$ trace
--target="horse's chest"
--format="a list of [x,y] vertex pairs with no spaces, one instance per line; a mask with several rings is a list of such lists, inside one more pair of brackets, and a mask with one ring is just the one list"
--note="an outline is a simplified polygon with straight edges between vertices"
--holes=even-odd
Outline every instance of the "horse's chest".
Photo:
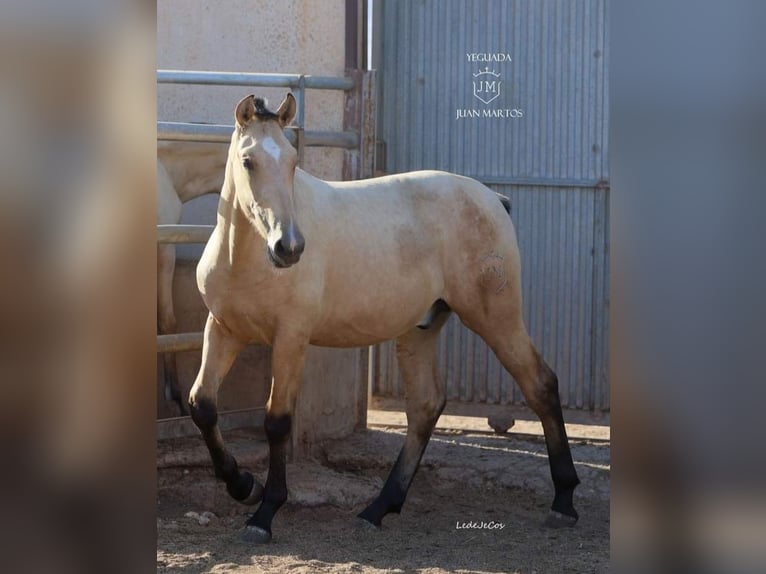
[[216,268],[208,271],[203,278],[198,275],[200,291],[205,304],[213,316],[240,338],[267,344],[272,342],[277,320],[273,307],[269,302],[269,290],[253,289],[253,282],[238,276],[225,269]]
[[268,306],[255,301],[243,301],[238,299],[233,301],[226,297],[220,297],[212,300],[209,306],[210,312],[233,333],[242,339],[263,344],[272,344],[278,323],[278,317],[271,312]]
[[319,291],[322,283],[315,277],[314,281],[301,280],[297,267],[281,270],[269,268],[258,269],[253,266],[245,270],[225,264],[213,266],[202,273],[198,270],[197,278],[205,305],[216,318],[241,339],[269,345],[273,343],[275,334],[281,329],[287,328],[310,332],[313,327],[318,311]]

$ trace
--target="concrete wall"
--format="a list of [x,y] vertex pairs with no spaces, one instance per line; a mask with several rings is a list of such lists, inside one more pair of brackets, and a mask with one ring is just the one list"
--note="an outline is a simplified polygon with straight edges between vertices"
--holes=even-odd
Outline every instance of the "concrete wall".
[[[345,0],[285,0],[278,2],[259,0],[202,1],[190,2],[159,0],[157,4],[157,68],[162,69],[200,70],[259,73],[299,73],[317,75],[343,76],[345,71]],[[233,108],[241,98],[250,93],[267,98],[271,107],[276,108],[288,90],[283,88],[158,85],[158,120],[233,124]],[[343,130],[343,93],[338,91],[307,90],[305,128],[315,130]],[[328,148],[306,148],[303,168],[322,179],[341,180],[343,150]],[[182,223],[199,224],[215,224],[217,197],[208,196],[195,199],[184,206]],[[195,260],[201,253],[200,246],[182,245],[177,250],[180,257]]]
[[[345,0],[279,0],[242,0],[186,2],[159,0],[157,4],[157,67],[163,69],[205,70],[259,73],[299,73],[317,75],[343,76],[345,68]],[[250,92],[268,98],[271,108],[277,107],[288,89],[233,87],[160,85],[158,89],[158,119],[165,121],[188,121],[232,124],[235,103]],[[315,130],[341,130],[343,119],[343,92],[308,90],[306,100],[306,127]],[[328,148],[311,148],[306,151],[305,170],[325,179],[341,179],[342,151]]]
[[[295,73],[344,76],[344,54],[345,0],[294,0],[282,1],[246,0],[185,2],[158,0],[157,68],[272,73]],[[295,427],[298,442],[309,443],[319,438],[343,436],[365,419],[367,357],[366,350],[335,350],[310,348]],[[250,92],[268,98],[270,107],[276,108],[288,90],[238,87],[160,85],[158,89],[158,120],[233,124],[233,109],[238,100]],[[271,373],[270,349],[251,345],[239,357],[221,389],[220,402],[223,410],[263,405],[268,396]],[[201,248],[197,246],[178,246],[179,263],[175,275],[174,292],[180,331],[197,331],[202,329],[206,312],[196,288],[193,271]],[[305,128],[316,130],[343,130],[343,92],[308,90],[306,96]],[[342,151],[328,148],[307,148],[304,169],[324,179],[342,179]],[[206,196],[184,205],[183,222],[214,224],[218,196]],[[178,354],[181,383],[187,393],[196,375],[200,360],[199,351]],[[158,416],[171,414],[160,395]]]

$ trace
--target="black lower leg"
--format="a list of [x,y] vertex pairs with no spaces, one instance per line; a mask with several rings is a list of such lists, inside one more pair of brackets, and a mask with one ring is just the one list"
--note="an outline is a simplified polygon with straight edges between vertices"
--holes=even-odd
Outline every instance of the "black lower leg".
[[406,498],[407,491],[412,477],[408,479],[403,471],[404,462],[403,461],[404,453],[402,450],[386,481],[378,497],[357,516],[364,519],[376,526],[381,526],[382,520],[385,515],[391,513],[399,513]]
[[248,526],[257,528],[267,533],[270,539],[272,521],[276,513],[287,499],[288,493],[286,483],[286,458],[287,444],[291,428],[291,415],[272,416],[267,415],[264,426],[269,443],[270,452],[268,477],[264,489],[263,497],[260,507],[247,522]]
[[227,491],[236,501],[254,503],[258,500],[248,500],[257,497],[254,493],[259,490],[251,473],[239,470],[236,460],[225,448],[217,426],[217,408],[212,402],[206,399],[201,399],[190,405],[190,410],[192,419],[201,432],[209,451],[213,464],[216,477],[225,482]]
[[383,517],[390,513],[399,514],[404,503],[410,486],[426,448],[434,425],[438,417],[438,413],[432,424],[428,425],[428,430],[414,435],[409,435],[378,497],[357,516],[376,526],[381,526]]
[[552,510],[572,517],[577,519],[578,515],[573,506],[573,493],[575,488],[580,482],[575,469],[567,440],[557,447],[550,445],[548,447],[549,462],[555,490],[555,496],[552,506]]
[[558,381],[556,375],[548,368],[544,374],[546,378],[546,390],[543,407],[540,414],[546,440],[550,468],[555,490],[555,494],[551,509],[572,519],[572,525],[578,520],[578,514],[573,507],[573,493],[575,488],[580,482],[575,469],[566,433],[558,391]]

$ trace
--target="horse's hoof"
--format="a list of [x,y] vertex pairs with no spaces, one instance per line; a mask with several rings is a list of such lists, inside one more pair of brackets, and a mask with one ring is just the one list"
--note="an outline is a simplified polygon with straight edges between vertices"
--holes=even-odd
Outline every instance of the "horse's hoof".
[[377,528],[381,528],[382,524],[381,518],[378,518],[379,514],[375,510],[368,507],[358,514],[357,518],[365,522],[371,526]]
[[249,543],[260,544],[264,544],[270,542],[272,538],[272,534],[266,530],[254,525],[247,525],[242,535],[242,540]]
[[552,510],[550,510],[549,514],[545,521],[544,525],[549,528],[559,528],[572,527],[578,522],[578,517],[568,515]]
[[361,516],[357,516],[355,519],[355,524],[357,529],[370,532],[375,531],[379,531],[382,527],[373,523],[366,519]]

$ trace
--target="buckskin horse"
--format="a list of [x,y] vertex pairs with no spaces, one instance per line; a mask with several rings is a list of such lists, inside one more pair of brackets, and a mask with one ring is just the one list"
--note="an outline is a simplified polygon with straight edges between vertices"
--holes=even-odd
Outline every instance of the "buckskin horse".
[[[202,195],[220,192],[226,159],[226,152],[221,144],[178,142],[163,142],[158,145],[157,178],[157,224],[178,224],[181,220],[183,204]],[[172,291],[176,257],[174,244],[160,244],[157,249],[157,305],[158,333],[163,334],[175,333],[177,328]],[[176,402],[181,414],[186,414],[184,399],[180,389],[175,353],[165,353],[163,357],[164,399]]]
[[[450,312],[455,312],[466,326],[481,336],[519,385],[528,404],[542,420],[555,494],[546,525],[554,527],[574,525],[578,518],[572,499],[578,480],[569,448],[560,403],[557,378],[538,353],[527,334],[522,316],[519,251],[508,208],[497,194],[475,180],[439,171],[422,171],[351,182],[325,182],[297,168],[297,154],[282,132],[295,116],[296,100],[289,93],[276,112],[266,109],[264,100],[249,96],[238,102],[215,228],[197,267],[197,283],[209,313],[205,327],[201,366],[189,397],[191,415],[207,444],[216,474],[236,501],[261,505],[246,523],[243,539],[257,543],[271,541],[273,516],[287,499],[285,463],[287,446],[307,345],[354,348],[395,338],[397,357],[406,388],[407,432],[404,445],[378,497],[358,515],[378,527],[386,514],[399,512],[434,427],[445,405],[445,389],[437,367],[437,337]],[[226,450],[217,422],[217,392],[236,355],[249,341],[272,346],[273,379],[264,424],[269,446],[269,470],[263,486],[249,472],[240,470],[234,457]]]

